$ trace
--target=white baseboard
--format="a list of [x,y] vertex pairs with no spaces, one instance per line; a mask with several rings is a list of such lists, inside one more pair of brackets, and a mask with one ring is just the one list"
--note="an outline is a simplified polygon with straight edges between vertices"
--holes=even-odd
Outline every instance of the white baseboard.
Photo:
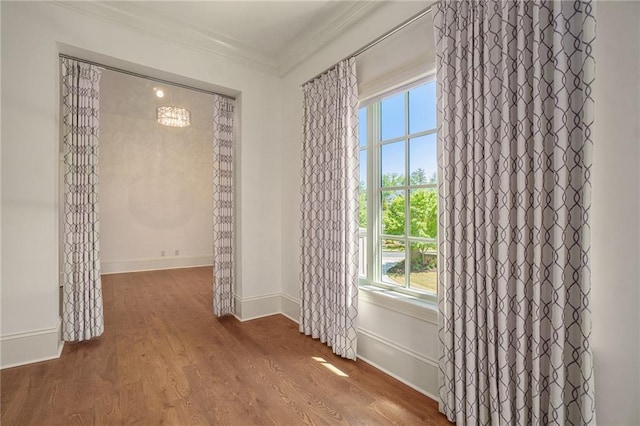
[[281,314],[285,316],[293,321],[297,323],[299,322],[300,312],[300,302],[301,301],[283,293],[279,296],[281,296]]
[[64,343],[61,339],[62,324],[60,319],[56,327],[55,327],[11,334],[0,337],[0,368],[2,369],[20,366],[27,364],[50,360],[59,358],[63,348]]
[[235,316],[241,321],[246,321],[272,315],[279,314],[281,311],[281,296],[279,292],[278,294],[273,294],[253,297],[243,298],[235,295]]
[[184,256],[173,256],[153,258],[121,260],[105,260],[101,261],[101,274],[109,274],[158,270],[183,268],[205,266],[211,266],[213,263],[211,254],[203,256],[188,257]]
[[[358,340],[357,357],[401,382],[434,400],[438,402],[438,365],[437,361],[411,350],[383,337],[365,329],[358,328]],[[298,324],[299,321],[299,311],[300,301],[285,294],[281,294],[281,304],[282,314]]]
[[389,340],[372,332],[358,328],[358,340],[357,357],[421,393],[437,401],[438,387],[438,365],[437,361],[424,356]]

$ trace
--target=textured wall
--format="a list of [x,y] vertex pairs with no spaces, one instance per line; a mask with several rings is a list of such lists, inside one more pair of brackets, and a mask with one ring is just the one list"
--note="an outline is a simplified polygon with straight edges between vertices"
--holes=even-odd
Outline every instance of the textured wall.
[[[101,79],[100,192],[101,259],[106,271],[118,273],[118,268],[135,269],[137,265],[146,270],[149,259],[155,259],[158,268],[172,266],[169,258],[182,257],[211,258],[212,242],[212,138],[213,134],[212,115],[212,95],[156,83],[152,81],[112,71],[105,70]],[[156,123],[156,106],[179,106],[187,108],[191,113],[191,125],[185,128],[169,127]],[[164,99],[156,97],[154,87],[162,88],[165,93]]]

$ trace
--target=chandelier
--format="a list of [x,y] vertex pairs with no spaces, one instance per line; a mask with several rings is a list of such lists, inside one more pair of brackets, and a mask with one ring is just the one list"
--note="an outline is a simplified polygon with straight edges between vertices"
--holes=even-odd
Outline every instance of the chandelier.
[[166,126],[175,127],[186,127],[190,125],[190,112],[186,109],[181,107],[169,106],[162,106],[157,108],[157,119],[158,123]]

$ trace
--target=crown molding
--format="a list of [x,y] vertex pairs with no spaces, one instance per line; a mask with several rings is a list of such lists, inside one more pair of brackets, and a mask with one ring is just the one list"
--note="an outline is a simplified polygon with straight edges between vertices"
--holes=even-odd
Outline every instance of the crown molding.
[[278,75],[278,66],[274,59],[266,54],[220,34],[199,29],[173,18],[154,13],[152,9],[142,7],[136,2],[99,2],[65,1],[55,0],[52,4],[107,22],[119,25],[168,41],[209,54],[215,55],[235,62],[242,65],[251,67],[272,75]]
[[349,29],[358,21],[371,12],[385,3],[374,0],[362,0],[364,1],[344,2],[339,3],[340,7],[334,7],[324,16],[319,16],[314,27],[306,29],[295,37],[296,41],[280,51],[278,55],[278,72],[279,76],[283,76],[307,59],[314,55],[316,52]]
[[55,0],[52,4],[96,19],[125,27],[173,43],[230,60],[236,63],[256,69],[272,75],[283,76],[347,30],[364,16],[381,6],[384,2],[373,0],[330,2],[330,6],[316,14],[313,24],[296,35],[293,42],[284,48],[274,57],[231,38],[205,29],[194,27],[190,24],[154,11],[142,2],[71,1]]

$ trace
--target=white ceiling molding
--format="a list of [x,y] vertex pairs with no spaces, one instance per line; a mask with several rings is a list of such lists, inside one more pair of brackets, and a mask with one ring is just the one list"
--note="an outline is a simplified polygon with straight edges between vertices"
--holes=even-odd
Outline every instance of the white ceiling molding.
[[73,1],[55,1],[54,4],[107,22],[114,23],[169,41],[191,48],[226,58],[238,63],[252,67],[273,75],[277,75],[278,67],[273,57],[222,35],[211,32],[206,32],[174,19],[154,13],[152,9],[144,7],[144,2],[95,2]]
[[163,14],[154,9],[153,2],[135,1],[117,2],[91,1],[67,1],[55,0],[54,4],[110,23],[114,23],[155,37],[210,54],[216,55],[270,74],[282,76],[310,57],[324,46],[336,38],[364,16],[384,3],[376,0],[346,1],[330,1],[314,14],[309,21],[313,23],[291,38],[291,41],[280,48],[275,56],[243,43],[237,39],[196,26],[189,22]]
[[337,2],[324,16],[318,17],[314,26],[306,29],[295,37],[296,41],[282,49],[278,55],[278,75],[283,76],[305,60],[312,56],[320,49],[339,36],[367,14],[385,3],[373,0],[364,0],[353,2]]

